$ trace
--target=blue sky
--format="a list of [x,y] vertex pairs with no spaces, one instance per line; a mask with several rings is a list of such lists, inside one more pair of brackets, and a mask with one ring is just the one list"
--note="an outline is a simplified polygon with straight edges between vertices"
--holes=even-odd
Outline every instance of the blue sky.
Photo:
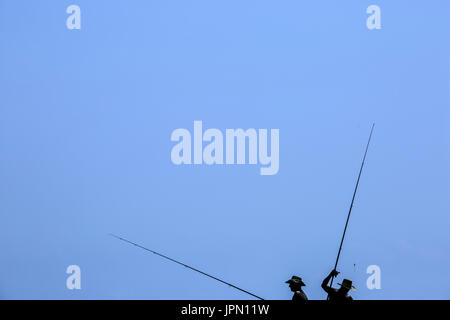
[[[248,299],[245,294],[107,236],[110,231],[217,276],[268,299],[291,299],[291,294],[283,282],[296,273],[307,283],[306,292],[311,299],[325,299],[320,283],[333,266],[352,193],[371,124],[377,122],[339,265],[342,276],[353,280],[358,290],[353,293],[355,299],[450,299],[449,183],[450,31],[450,5],[448,1],[203,1],[24,1],[0,0],[0,299]],[[170,161],[171,133],[177,128],[193,129],[193,120],[202,120],[204,128],[276,128],[280,130],[280,171],[274,176],[260,176],[258,166],[176,166]],[[66,267],[73,264],[81,266],[82,290],[66,289]],[[382,30],[367,30],[365,9],[372,4],[380,5]],[[366,267],[374,264],[381,267],[381,290],[366,289]],[[67,7],[73,3],[81,7],[81,30],[66,29]]]

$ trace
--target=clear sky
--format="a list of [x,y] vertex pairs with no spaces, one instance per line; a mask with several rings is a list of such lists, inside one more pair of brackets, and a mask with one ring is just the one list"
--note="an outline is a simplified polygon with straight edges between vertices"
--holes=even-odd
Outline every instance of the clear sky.
[[[210,1],[203,0],[181,1],[46,1],[0,0],[0,299],[246,299],[250,296],[108,236],[111,231],[217,276],[268,299],[291,299],[291,294],[284,282],[294,274],[304,277],[306,292],[311,299],[326,299],[319,285],[333,266],[368,134],[373,121],[376,126],[338,268],[343,277],[354,280],[356,299],[450,299],[450,151],[450,1],[410,1],[359,0],[347,1]],[[179,127],[193,130],[193,120],[202,120],[204,128],[276,128],[280,130],[280,169],[277,175],[260,176],[258,166],[175,166],[171,161],[171,132]],[[66,29],[67,7],[73,3],[81,7],[81,30]],[[66,267],[80,265],[82,290],[66,289]],[[373,3],[381,7],[381,30],[368,30],[366,8]],[[369,290],[366,286],[368,265],[381,267],[381,290]]]

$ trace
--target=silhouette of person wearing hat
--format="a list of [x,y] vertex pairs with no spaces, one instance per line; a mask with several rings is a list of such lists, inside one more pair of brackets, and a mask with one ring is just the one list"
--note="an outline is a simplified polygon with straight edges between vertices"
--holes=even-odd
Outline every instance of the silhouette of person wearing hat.
[[300,277],[294,275],[292,278],[285,282],[290,285],[289,286],[289,287],[294,294],[292,298],[292,300],[298,302],[307,301],[308,299],[306,295],[302,290],[302,286],[306,286],[305,284]]
[[322,283],[322,287],[328,294],[328,301],[339,302],[351,301],[354,299],[347,293],[351,290],[355,290],[355,287],[352,286],[352,281],[347,279],[344,279],[341,284],[338,285],[342,286],[338,289],[333,288],[327,285],[329,281],[332,277],[336,277],[339,273],[338,271],[334,270],[332,270],[330,274],[324,279]]

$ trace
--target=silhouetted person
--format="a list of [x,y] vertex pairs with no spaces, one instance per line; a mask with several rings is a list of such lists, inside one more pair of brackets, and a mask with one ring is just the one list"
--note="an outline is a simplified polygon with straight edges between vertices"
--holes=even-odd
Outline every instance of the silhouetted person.
[[293,301],[301,302],[303,301],[307,301],[308,299],[306,295],[302,290],[302,286],[306,286],[305,284],[300,277],[294,275],[290,280],[289,280],[285,282],[289,284],[289,287],[294,294],[292,298]]
[[342,284],[338,284],[341,286],[338,290],[327,285],[329,281],[332,277],[336,277],[339,273],[338,271],[334,270],[332,270],[330,274],[324,279],[322,283],[322,287],[328,294],[328,301],[339,302],[351,301],[354,299],[347,293],[351,290],[355,290],[355,289],[352,285],[352,281],[347,279],[343,280]]

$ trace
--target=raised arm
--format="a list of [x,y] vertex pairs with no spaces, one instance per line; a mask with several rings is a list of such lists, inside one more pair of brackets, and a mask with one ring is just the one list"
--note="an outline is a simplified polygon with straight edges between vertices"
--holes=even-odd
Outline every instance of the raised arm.
[[325,292],[330,293],[330,291],[335,290],[329,286],[328,287],[328,283],[332,277],[336,277],[339,273],[339,272],[333,269],[330,273],[323,281],[321,286]]

